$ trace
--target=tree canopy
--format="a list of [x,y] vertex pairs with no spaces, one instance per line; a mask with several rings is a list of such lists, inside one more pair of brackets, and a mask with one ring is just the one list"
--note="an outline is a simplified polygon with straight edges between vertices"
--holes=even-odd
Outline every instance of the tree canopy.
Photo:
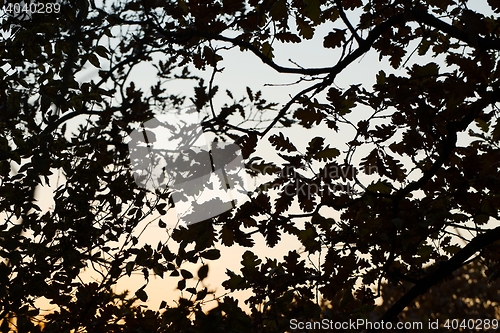
[[[0,257],[0,319],[2,332],[177,332],[283,332],[291,329],[290,320],[306,321],[364,319],[396,321],[404,309],[438,283],[445,283],[468,262],[475,261],[493,282],[500,273],[498,212],[500,203],[500,128],[498,104],[500,97],[500,4],[493,0],[480,3],[463,0],[330,0],[112,1],[78,0],[55,2],[2,1],[0,64]],[[131,133],[156,115],[192,104],[203,118],[202,126],[219,140],[238,143],[247,172],[258,185],[238,207],[195,224],[168,229],[162,219],[173,206],[169,189],[141,189],[132,173],[128,140]],[[218,89],[228,50],[250,54],[289,82],[291,75],[300,89],[286,100],[273,100],[240,79],[231,90]],[[226,295],[215,295],[203,285],[213,260],[221,260],[220,247],[246,246],[239,272],[226,271]],[[148,298],[145,288],[151,275],[178,278],[178,289],[185,291],[175,307],[165,302],[157,309],[145,309],[137,303]],[[298,48],[318,38],[333,55],[328,66],[308,67],[276,56],[280,47],[289,44]],[[390,65],[365,82],[339,87],[338,78],[371,53]],[[270,249],[280,243],[284,234],[297,240],[301,248],[291,248],[284,258],[259,257],[252,250],[259,234]],[[138,272],[144,276],[144,286],[130,294],[113,292],[120,278]],[[153,223],[166,230],[159,244],[145,244],[140,238],[144,226]],[[54,185],[53,206],[46,210],[38,203],[40,187]],[[406,288],[386,299],[384,311],[376,308],[388,283]],[[192,90],[184,94],[172,93],[164,87],[171,81],[190,84]],[[248,312],[230,292],[249,290]],[[149,63],[156,71],[153,77],[144,78],[131,74]],[[266,142],[274,148],[275,158],[269,159],[257,147]],[[39,300],[47,300],[58,309],[49,313],[40,312]],[[93,270],[99,277],[90,283],[83,278],[84,271]],[[288,133],[305,131],[313,133],[308,141]],[[215,297],[216,307],[204,312],[202,304]],[[193,273],[185,265],[190,263],[199,265]],[[87,80],[88,71],[97,71],[97,76]]]
[[[484,267],[478,259],[463,266],[439,283],[435,285],[399,314],[399,319],[406,322],[414,322],[421,321],[426,323],[438,321],[444,324],[448,321],[450,326],[455,325],[455,331],[469,332],[472,328],[471,320],[479,322],[479,318],[485,320],[498,318],[499,313],[497,288],[500,280],[486,282]],[[384,301],[384,305],[372,312],[371,316],[376,319],[387,310],[389,306],[398,300],[407,288],[411,288],[411,282],[404,282],[403,285],[396,286],[386,283],[382,285]],[[454,319],[458,319],[458,323],[452,323]],[[460,327],[464,319],[465,325]]]

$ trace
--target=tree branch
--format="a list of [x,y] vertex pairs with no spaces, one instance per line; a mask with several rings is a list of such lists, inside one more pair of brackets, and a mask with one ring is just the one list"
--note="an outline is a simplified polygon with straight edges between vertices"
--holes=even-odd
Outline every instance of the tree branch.
[[[426,292],[430,288],[441,281],[463,265],[467,260],[477,252],[500,239],[500,227],[497,228],[489,230],[482,234],[475,237],[462,249],[457,252],[452,258],[445,262],[437,265],[438,267],[435,271],[425,278],[421,280],[414,286],[390,308],[386,312],[378,321],[393,321],[401,311],[402,311],[409,305],[420,295]],[[377,332],[380,330],[370,330],[367,332]]]
[[278,121],[282,117],[283,117],[296,99],[306,93],[315,89],[316,94],[332,84],[337,74],[341,72],[349,65],[364,54],[369,51],[373,44],[382,34],[387,29],[388,29],[395,24],[404,21],[404,15],[400,14],[391,18],[372,29],[365,40],[362,40],[362,42],[357,49],[338,62],[330,71],[328,76],[321,82],[304,90],[287,103],[262,134],[263,137]]
[[471,46],[476,47],[483,49],[489,49],[500,50],[500,39],[490,39],[481,37],[477,34],[470,34],[455,27],[441,20],[430,14],[426,11],[415,9],[411,9],[410,12],[413,16],[416,21],[433,27],[442,32],[454,38],[464,42]]
[[305,75],[313,75],[326,74],[332,71],[333,67],[313,68],[296,68],[284,67],[279,65],[272,61],[269,57],[264,54],[256,47],[252,44],[243,40],[236,38],[231,38],[227,37],[214,33],[205,33],[200,31],[196,31],[192,31],[193,36],[201,37],[210,40],[216,40],[230,43],[237,46],[247,49],[256,55],[261,61],[275,70],[280,73],[300,74]]
[[350,31],[354,38],[355,38],[359,45],[361,45],[364,41],[359,35],[348,19],[346,15],[342,5],[341,0],[337,0],[334,2],[336,2],[339,12],[339,14],[344,23]]

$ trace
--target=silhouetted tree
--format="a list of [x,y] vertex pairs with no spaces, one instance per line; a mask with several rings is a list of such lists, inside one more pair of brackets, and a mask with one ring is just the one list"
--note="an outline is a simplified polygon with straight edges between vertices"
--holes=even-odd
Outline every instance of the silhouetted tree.
[[[500,227],[496,227],[500,202],[499,97],[500,4],[490,0],[481,9],[464,0],[369,0],[282,0],[164,1],[148,0],[104,2],[78,0],[70,2],[2,2],[0,61],[0,209],[2,220],[0,235],[0,316],[3,330],[55,332],[131,332],[140,327],[144,332],[280,332],[290,329],[290,319],[342,321],[370,317],[384,281],[408,285],[403,294],[396,295],[379,320],[393,321],[420,296],[457,271],[476,254],[492,280],[498,275]],[[220,139],[238,142],[248,170],[262,185],[239,207],[206,221],[167,231],[158,245],[143,244],[138,237],[145,224],[153,222],[164,228],[166,222],[154,219],[152,213],[164,215],[171,207],[169,189],[147,190],[138,187],[131,172],[126,136],[164,109],[178,109],[190,103],[205,117],[202,125]],[[218,89],[217,76],[223,69],[223,52],[233,47],[256,57],[280,74],[296,74],[302,90],[285,101],[268,101],[252,86],[244,97]],[[226,290],[252,290],[252,296],[245,301],[252,311],[246,314],[231,294],[217,299],[217,306],[205,314],[200,306],[213,295],[200,283],[188,289],[186,280],[203,281],[208,273],[208,261],[220,259],[219,244],[249,247],[242,259],[240,272],[227,271]],[[287,66],[273,55],[280,43],[301,44],[312,38],[323,38],[323,48],[339,51],[327,67]],[[133,300],[147,300],[146,287],[150,274],[178,276],[178,288],[185,292],[175,308],[164,303],[158,311],[141,309]],[[379,71],[371,85],[336,86],[336,77],[357,62],[370,51],[393,68]],[[301,242],[303,253],[293,249],[281,260],[257,257],[252,251],[255,234],[261,234],[270,248],[279,243],[284,232]],[[330,130],[343,133],[344,142],[333,142],[328,135],[314,137],[302,146],[303,137],[286,138],[283,127]],[[113,294],[112,289],[121,277],[137,271],[144,275],[145,285],[130,296]],[[148,62],[158,70],[150,89],[140,88],[132,70]],[[168,80],[193,80],[194,94],[181,96],[164,91]],[[39,185],[56,185],[51,209],[42,209],[36,200]],[[265,161],[256,148],[265,139],[278,153],[276,160]],[[39,312],[38,300],[47,299],[57,309],[49,314]],[[98,281],[85,282],[83,269],[95,270]],[[206,81],[191,73],[194,68],[212,73]],[[85,81],[88,68],[97,69],[98,77]],[[185,268],[186,262],[202,264],[196,273]],[[214,97],[229,100],[223,107],[214,107]],[[308,265],[307,256],[319,257],[320,265]],[[326,36],[318,35],[322,24],[330,29]],[[290,212],[294,202],[303,213]],[[331,307],[322,312],[321,301]]]

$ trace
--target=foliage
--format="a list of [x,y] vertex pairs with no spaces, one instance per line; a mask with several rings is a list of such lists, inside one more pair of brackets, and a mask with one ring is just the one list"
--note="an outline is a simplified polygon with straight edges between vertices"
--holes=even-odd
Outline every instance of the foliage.
[[[500,227],[492,228],[499,216],[499,138],[499,4],[490,0],[484,10],[470,9],[466,0],[363,1],[325,0],[122,1],[112,3],[81,0],[61,3],[60,13],[25,12],[6,13],[1,20],[3,36],[0,49],[0,210],[1,214],[0,313],[2,331],[44,331],[130,332],[139,327],[145,332],[170,331],[197,332],[279,332],[289,329],[290,318],[343,320],[369,317],[384,280],[396,284],[409,281],[412,285],[379,319],[394,320],[407,305],[455,271],[478,252],[493,279],[498,275]],[[169,231],[158,245],[144,244],[139,237],[144,224],[156,222],[152,214],[164,215],[171,207],[168,191],[148,192],[137,187],[130,172],[126,136],[156,113],[188,103],[187,98],[206,116],[203,125],[222,139],[239,142],[250,173],[260,181],[259,173],[270,179],[241,206],[214,219]],[[251,86],[241,99],[215,85],[224,61],[222,54],[231,47],[251,54],[279,73],[300,75],[301,90],[287,101],[268,101]],[[245,301],[251,311],[246,314],[232,296],[216,298],[217,306],[205,314],[201,306],[214,295],[203,286],[210,260],[220,260],[219,245],[248,247],[241,261],[241,272],[228,272],[224,286],[228,291],[249,290],[253,295]],[[328,67],[283,66],[274,54],[280,43],[302,44],[315,37],[323,40],[323,47],[340,55]],[[133,302],[149,298],[145,290],[150,274],[178,277],[178,289],[186,292],[175,307],[164,303],[159,311],[145,310]],[[372,87],[358,84],[338,88],[334,80],[370,51],[393,67],[379,72]],[[270,248],[279,243],[284,233],[297,239],[303,251],[292,249],[283,259],[258,257],[251,251],[256,234],[261,234]],[[313,137],[300,152],[301,137],[286,138],[284,127],[316,130],[322,126],[332,133],[346,131],[344,143],[329,143],[326,137]],[[113,294],[112,289],[122,276],[141,273],[146,284],[131,296]],[[131,72],[147,62],[158,70],[149,89],[142,88]],[[164,87],[169,80],[194,81],[192,96],[169,95]],[[40,209],[35,197],[41,185],[56,184],[51,210]],[[269,142],[280,157],[268,162],[258,155],[257,143]],[[36,300],[46,299],[58,309],[50,314],[40,313]],[[82,280],[85,268],[99,273],[97,283]],[[231,101],[222,108],[214,107],[214,100],[224,94]],[[83,80],[87,68],[98,69],[98,79]],[[191,73],[195,68],[212,74],[208,82]],[[188,262],[203,265],[196,273],[184,268]],[[306,257],[320,257],[320,265],[309,265]],[[320,301],[331,305],[331,311],[321,313]],[[330,29],[326,35],[318,35],[325,24]],[[189,280],[197,281],[196,288],[186,288]],[[331,210],[341,215],[332,219]]]
[[[434,286],[425,294],[419,296],[413,304],[400,313],[399,320],[406,322],[413,322],[422,321],[426,323],[437,321],[443,324],[448,320],[458,319],[477,320],[494,319],[499,317],[499,303],[500,299],[498,293],[499,280],[489,281],[485,275],[482,264],[477,260],[469,263],[456,270],[453,274]],[[382,293],[384,300],[384,304],[370,315],[375,319],[390,307],[390,305],[402,296],[407,288],[411,287],[411,283],[407,282],[399,286],[384,283],[382,287]],[[459,331],[470,331],[468,327],[459,329]]]

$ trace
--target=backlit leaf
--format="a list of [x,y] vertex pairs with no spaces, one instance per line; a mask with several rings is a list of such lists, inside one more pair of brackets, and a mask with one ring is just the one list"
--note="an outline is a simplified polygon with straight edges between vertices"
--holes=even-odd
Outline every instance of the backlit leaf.
[[334,29],[334,31],[329,33],[324,39],[323,44],[324,48],[333,48],[340,47],[345,40],[345,29]]
[[284,136],[282,132],[278,133],[280,134],[271,135],[273,136],[269,137],[269,141],[277,150],[290,152],[297,151],[297,149],[289,139],[285,137]]

